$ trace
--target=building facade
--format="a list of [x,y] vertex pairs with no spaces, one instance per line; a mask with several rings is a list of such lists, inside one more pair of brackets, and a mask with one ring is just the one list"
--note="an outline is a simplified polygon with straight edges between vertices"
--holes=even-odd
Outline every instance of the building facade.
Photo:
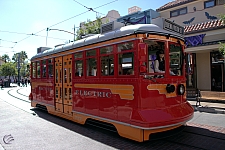
[[225,0],[177,0],[166,4],[161,7],[156,11],[160,13],[160,16],[170,20],[184,27],[185,34],[185,38],[187,58],[187,66],[186,64],[187,72],[187,80],[188,96],[195,96],[193,91],[197,88],[203,91],[212,91],[225,92],[225,64],[224,57],[219,51],[220,46],[219,42],[225,42],[225,26],[220,16],[221,14],[225,14]]
[[132,6],[134,7],[128,8],[128,14],[134,13],[142,10],[141,9],[141,8],[136,6]]
[[[120,16],[119,12],[115,10],[111,10],[109,11],[108,11],[107,15],[101,18],[102,23],[104,24],[108,22],[113,22],[111,21],[118,20],[116,19],[120,17]],[[85,28],[85,24],[84,26],[85,22],[81,22],[80,24],[80,28]],[[92,22],[95,23],[95,21]]]

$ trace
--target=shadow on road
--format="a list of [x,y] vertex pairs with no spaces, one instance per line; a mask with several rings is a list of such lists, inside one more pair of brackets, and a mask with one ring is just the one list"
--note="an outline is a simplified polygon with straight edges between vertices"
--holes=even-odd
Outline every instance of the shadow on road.
[[[136,142],[119,136],[118,134],[104,130],[88,126],[84,126],[68,120],[49,114],[45,111],[36,108],[32,109],[39,117],[56,124],[77,133],[92,139],[100,142],[117,149],[133,149],[137,150],[138,149],[142,150],[144,149],[153,150],[158,149],[163,150],[167,150],[171,148],[174,149],[186,149],[190,150],[192,149],[221,150],[225,147],[225,134],[219,133],[222,129],[225,133],[225,128],[218,128],[218,132],[213,131],[209,129],[201,128],[203,127],[190,126],[191,123],[189,123],[189,126],[184,126],[177,131],[171,132],[160,134],[156,134],[152,135],[152,139],[148,141],[141,143]],[[151,134],[150,137],[151,139]]]
[[195,105],[192,105],[195,111],[196,113],[196,111],[209,113],[218,114],[225,114],[225,109],[223,108],[215,107],[201,106],[196,107]]

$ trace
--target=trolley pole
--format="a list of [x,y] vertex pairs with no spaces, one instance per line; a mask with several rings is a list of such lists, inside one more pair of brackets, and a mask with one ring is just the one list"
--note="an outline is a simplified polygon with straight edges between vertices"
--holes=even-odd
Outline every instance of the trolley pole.
[[47,45],[47,41],[49,28],[47,28],[46,31],[47,31],[46,42],[46,47]]
[[76,32],[75,28],[75,24],[74,26],[74,40],[73,41],[77,40],[75,38],[75,30]]

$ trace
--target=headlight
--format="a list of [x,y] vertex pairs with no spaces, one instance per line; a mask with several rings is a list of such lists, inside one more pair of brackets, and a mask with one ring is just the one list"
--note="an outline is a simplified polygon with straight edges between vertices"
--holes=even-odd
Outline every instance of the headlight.
[[179,91],[177,91],[179,95],[183,95],[185,92],[185,88],[183,84],[182,84],[178,85],[178,86],[177,90]]
[[167,84],[166,89],[167,93],[173,93],[175,90],[175,86],[170,84]]

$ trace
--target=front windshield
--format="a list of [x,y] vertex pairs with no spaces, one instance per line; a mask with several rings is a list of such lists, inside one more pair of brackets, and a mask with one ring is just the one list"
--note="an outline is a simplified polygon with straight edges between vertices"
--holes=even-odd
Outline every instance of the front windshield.
[[169,46],[169,52],[170,66],[170,70],[175,74],[179,76],[180,76],[184,73],[182,71],[183,61],[182,57],[183,55],[182,50],[182,46],[174,43],[170,43]]
[[[148,73],[152,73],[163,74],[165,73],[164,56],[165,46],[165,42],[161,41],[151,40],[147,40],[143,41],[147,44],[148,50]],[[159,64],[160,61],[162,65],[160,68],[159,65],[155,65],[157,60],[157,64]],[[159,54],[160,53],[162,54]]]
[[[168,50],[166,49],[167,47],[167,43],[166,41],[162,41],[154,40],[147,39],[143,41],[147,44],[148,51],[147,52],[148,56],[147,57],[147,68],[148,74],[153,76],[154,77],[158,77],[163,78],[166,72],[167,71],[168,71],[171,76],[182,76],[183,72],[182,67],[183,69],[183,53],[181,44],[169,42],[168,45]],[[166,69],[167,63],[169,63],[169,70]],[[169,55],[165,54],[169,51]]]

